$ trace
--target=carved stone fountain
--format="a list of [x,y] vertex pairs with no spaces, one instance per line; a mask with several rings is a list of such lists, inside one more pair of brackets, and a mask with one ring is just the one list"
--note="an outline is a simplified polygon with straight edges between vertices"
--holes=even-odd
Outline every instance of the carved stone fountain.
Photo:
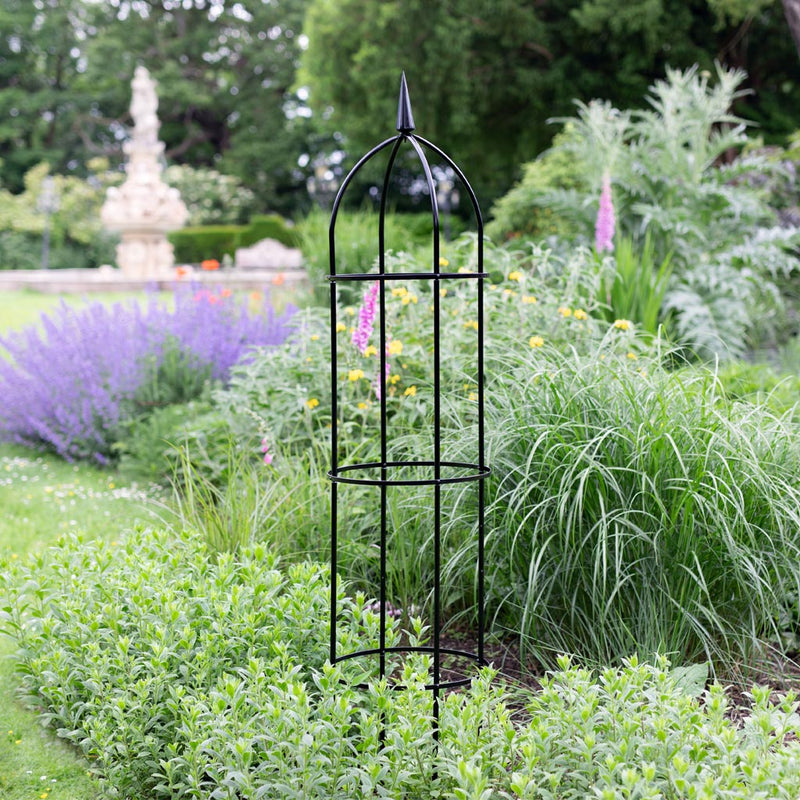
[[164,143],[158,140],[159,122],[156,113],[158,102],[155,85],[146,68],[138,66],[132,84],[132,100],[130,108],[134,123],[131,139],[123,144],[123,148],[127,158],[126,179],[121,186],[109,188],[100,217],[107,228],[121,233],[121,241],[117,248],[117,263],[125,277],[154,279],[171,277],[174,264],[173,248],[166,238],[166,232],[183,226],[187,217],[187,210],[177,190],[166,185],[161,178]]

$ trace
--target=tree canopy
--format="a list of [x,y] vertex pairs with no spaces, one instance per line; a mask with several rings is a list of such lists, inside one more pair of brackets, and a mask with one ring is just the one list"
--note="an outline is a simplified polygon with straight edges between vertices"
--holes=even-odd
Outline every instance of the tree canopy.
[[407,74],[419,132],[441,145],[463,164],[484,196],[494,197],[510,184],[518,165],[546,147],[553,133],[546,120],[571,113],[574,99],[604,98],[623,108],[640,104],[649,84],[663,75],[667,66],[712,68],[715,60],[750,71],[750,85],[759,91],[740,112],[769,125],[775,133],[784,134],[797,126],[797,114],[784,112],[800,101],[800,65],[778,1],[770,0],[632,0],[622,5],[616,0],[544,0],[525,4],[512,0],[452,0],[446,3],[412,0],[400,4],[350,0],[310,0],[305,29],[310,45],[303,55],[302,79],[312,88],[311,105],[331,129],[344,133],[354,154],[381,139],[389,132],[400,71]]
[[215,169],[238,176],[255,195],[259,208],[294,213],[309,204],[305,180],[325,153],[354,158],[392,132],[400,72],[406,70],[419,132],[439,144],[464,166],[482,197],[489,201],[510,187],[520,165],[548,146],[554,130],[546,120],[573,112],[573,99],[605,98],[619,107],[637,106],[652,81],[664,75],[666,66],[712,69],[714,60],[747,70],[753,94],[736,112],[761,124],[766,137],[781,137],[799,126],[800,64],[787,21],[800,0],[633,0],[621,5],[615,0],[436,0],[404,0],[403,4],[374,0],[2,0],[0,10],[0,186],[16,194],[23,190],[25,172],[45,160],[54,172],[86,177],[90,160],[101,154],[119,164],[129,123],[130,83],[136,65],[144,64],[158,82],[160,130],[168,162]]
[[0,157],[4,158],[3,180],[9,189],[19,190],[25,170],[42,159],[49,161],[55,171],[78,170],[89,158],[101,154],[120,157],[130,101],[130,82],[136,65],[145,65],[158,83],[160,129],[168,160],[210,166],[243,177],[265,207],[290,208],[302,202],[306,187],[296,162],[306,148],[308,117],[297,113],[298,104],[292,89],[297,68],[306,0],[235,1],[221,0],[6,0],[0,10],[0,70],[0,113],[6,122],[0,130]]

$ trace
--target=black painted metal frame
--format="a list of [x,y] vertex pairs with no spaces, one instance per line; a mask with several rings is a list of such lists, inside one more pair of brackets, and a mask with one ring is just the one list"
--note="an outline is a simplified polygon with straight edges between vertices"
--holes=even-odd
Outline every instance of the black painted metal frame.
[[[330,270],[331,387],[332,393],[331,468],[328,474],[331,481],[331,596],[330,661],[334,663],[364,656],[379,656],[379,677],[386,678],[386,656],[392,653],[424,652],[432,655],[432,682],[425,687],[433,692],[435,719],[438,725],[440,691],[467,684],[470,677],[442,681],[442,657],[446,655],[459,657],[479,665],[487,664],[484,654],[484,545],[485,479],[489,473],[484,454],[484,283],[487,274],[483,270],[483,223],[476,195],[459,167],[438,147],[413,133],[414,125],[406,81],[402,75],[397,122],[398,134],[380,143],[360,159],[343,181],[333,204],[329,230]],[[386,329],[386,283],[398,280],[433,281],[433,459],[426,460],[389,461],[386,377],[387,334]],[[379,282],[380,428],[380,461],[343,465],[339,464],[339,427],[337,330],[337,282]],[[430,645],[386,647],[387,589],[387,487],[412,485],[434,486],[433,544],[434,578]],[[340,483],[378,487],[380,492],[380,516],[379,647],[337,654],[338,487]],[[442,460],[440,359],[441,355],[441,328],[440,285],[453,280],[476,282],[478,324],[476,350],[476,372],[473,383],[477,386],[477,438],[478,464]],[[477,652],[473,652],[441,646],[441,561],[442,485],[472,481],[478,484],[478,509],[477,598],[478,610]],[[431,272],[386,273],[384,220],[390,179],[400,147],[405,144],[413,148],[425,173],[433,221]],[[343,197],[352,180],[365,164],[386,148],[391,148],[380,198],[378,245],[378,272],[336,274],[336,223]],[[473,272],[443,272],[440,265],[439,212],[435,182],[424,150],[434,153],[454,171],[468,193],[477,222],[477,270]],[[403,467],[425,468],[429,477],[415,478],[392,477]],[[380,478],[367,477],[370,470],[379,471]]]

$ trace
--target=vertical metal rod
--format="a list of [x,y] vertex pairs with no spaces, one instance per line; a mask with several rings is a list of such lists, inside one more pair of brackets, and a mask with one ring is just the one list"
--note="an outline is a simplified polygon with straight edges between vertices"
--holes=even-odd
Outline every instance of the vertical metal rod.
[[[331,428],[331,467],[334,472],[338,467],[338,393],[337,378],[338,372],[336,331],[337,325],[335,267],[335,241],[333,224],[332,223],[329,234],[330,264],[330,335],[331,359],[331,407],[332,411]],[[337,581],[338,519],[337,482],[331,481],[331,552],[330,649],[330,660],[333,665],[336,661]]]
[[[477,278],[478,351],[477,355],[478,415],[478,436],[479,466],[482,473],[485,469],[485,431],[484,408],[484,278]],[[478,659],[480,665],[484,662],[485,599],[484,592],[485,567],[484,554],[485,522],[485,480],[478,480],[479,499],[478,512],[478,561],[477,568],[478,640]],[[478,249],[478,272],[483,272],[483,250],[482,233],[479,229]]]
[[[378,385],[380,393],[380,444],[381,474],[380,497],[380,589],[379,593],[380,613],[379,645],[380,677],[384,678],[386,674],[386,634],[387,596],[387,553],[388,521],[387,482],[388,440],[386,366],[387,361],[386,302],[386,282],[380,279],[379,294],[379,366]],[[385,256],[386,247],[385,236],[385,218],[389,181],[394,163],[404,136],[399,135],[390,153],[384,178],[380,202],[379,225],[379,275],[384,275],[386,271]]]

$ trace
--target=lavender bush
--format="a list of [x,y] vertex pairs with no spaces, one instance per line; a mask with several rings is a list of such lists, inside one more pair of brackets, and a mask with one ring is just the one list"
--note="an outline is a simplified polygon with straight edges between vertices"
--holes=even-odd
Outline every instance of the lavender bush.
[[193,290],[186,287],[176,292],[172,307],[154,297],[144,304],[132,303],[107,306],[96,302],[76,310],[63,304],[52,315],[43,315],[40,324],[0,338],[0,439],[38,448],[50,449],[67,459],[91,459],[105,465],[112,457],[112,447],[124,425],[132,419],[168,402],[185,401],[199,393],[207,379],[224,382],[234,364],[248,359],[251,347],[280,344],[288,335],[288,322],[295,309],[290,307],[281,315],[268,306],[254,313],[235,301],[230,291]]

